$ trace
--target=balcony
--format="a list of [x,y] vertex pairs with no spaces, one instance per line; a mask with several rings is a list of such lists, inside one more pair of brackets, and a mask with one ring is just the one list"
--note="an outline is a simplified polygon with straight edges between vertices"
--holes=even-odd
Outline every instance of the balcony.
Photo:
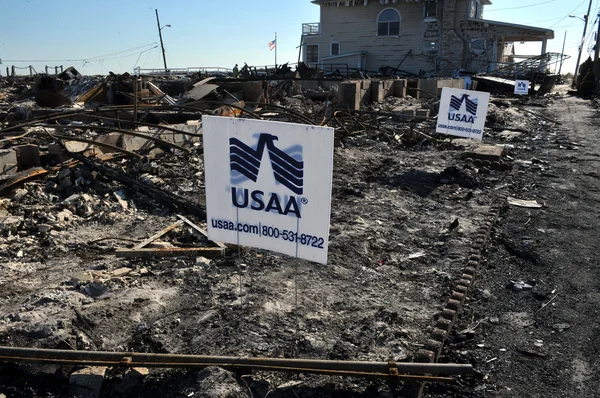
[[320,23],[305,23],[303,24],[302,25],[302,35],[318,35],[321,33],[320,30]]

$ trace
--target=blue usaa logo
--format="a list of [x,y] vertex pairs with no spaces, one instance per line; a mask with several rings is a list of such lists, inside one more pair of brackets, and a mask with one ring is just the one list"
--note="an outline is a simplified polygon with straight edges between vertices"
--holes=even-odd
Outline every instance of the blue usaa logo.
[[283,150],[274,145],[279,138],[271,134],[261,133],[255,146],[250,146],[236,138],[229,138],[230,174],[232,205],[238,208],[247,208],[257,211],[273,212],[282,215],[290,215],[301,219],[301,205],[309,202],[305,199],[291,195],[282,195],[272,192],[266,193],[261,189],[252,190],[235,186],[248,181],[257,182],[265,149],[267,150],[276,184],[282,185],[294,194],[303,195],[304,171],[304,163],[302,157],[302,145],[295,145]]
[[[461,122],[474,123],[475,117],[477,113],[478,105],[478,99],[476,98],[471,99],[469,94],[464,94],[460,97],[452,95],[450,101],[450,108],[448,116],[449,120]],[[466,112],[467,113],[460,113],[464,103]]]

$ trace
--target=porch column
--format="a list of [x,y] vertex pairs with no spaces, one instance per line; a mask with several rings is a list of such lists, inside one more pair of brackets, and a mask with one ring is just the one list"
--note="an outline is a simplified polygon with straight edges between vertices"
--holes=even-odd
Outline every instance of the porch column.
[[547,51],[547,38],[544,38],[542,41],[542,46],[541,55],[545,54]]
[[[542,55],[546,54],[547,50],[547,39],[545,36],[542,41],[542,46],[541,55]],[[546,73],[548,64],[547,66],[546,60],[542,60],[541,64],[540,65],[540,72]]]

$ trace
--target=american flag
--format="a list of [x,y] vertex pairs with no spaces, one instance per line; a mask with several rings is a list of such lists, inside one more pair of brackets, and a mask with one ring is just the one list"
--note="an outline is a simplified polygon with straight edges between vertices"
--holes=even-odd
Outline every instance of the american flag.
[[276,47],[276,39],[274,39],[274,40],[268,43],[268,47],[269,47],[271,51],[275,49]]

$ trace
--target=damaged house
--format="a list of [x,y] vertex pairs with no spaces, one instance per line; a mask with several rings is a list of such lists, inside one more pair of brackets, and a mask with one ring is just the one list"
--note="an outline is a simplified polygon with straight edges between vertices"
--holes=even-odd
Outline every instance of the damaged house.
[[547,40],[554,38],[554,32],[548,29],[483,19],[483,7],[492,3],[488,0],[313,0],[312,2],[320,7],[320,23],[303,23],[302,36],[303,61],[312,65],[317,65],[327,71],[335,70],[402,71],[417,74],[448,76],[460,69],[480,73],[490,72],[505,66],[504,48],[512,42],[541,42],[541,56],[546,53]]

